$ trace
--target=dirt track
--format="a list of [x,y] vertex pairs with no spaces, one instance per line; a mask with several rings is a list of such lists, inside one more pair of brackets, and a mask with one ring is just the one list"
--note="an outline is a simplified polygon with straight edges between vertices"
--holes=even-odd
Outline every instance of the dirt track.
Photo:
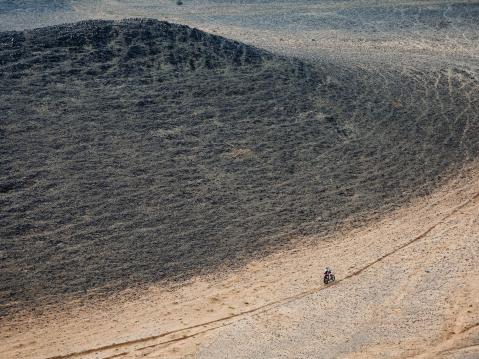
[[[477,346],[479,338],[479,270],[478,266],[479,236],[479,183],[477,170],[458,178],[432,195],[393,213],[389,217],[352,232],[345,232],[313,246],[276,254],[260,262],[252,263],[242,271],[222,276],[199,278],[183,287],[166,289],[151,287],[139,300],[127,301],[128,293],[121,293],[117,299],[97,307],[75,308],[75,303],[67,304],[63,311],[49,313],[32,321],[27,316],[24,330],[13,327],[2,333],[3,355],[9,358],[113,358],[160,357],[171,358],[194,354],[200,358],[276,358],[283,357],[306,358],[312,357],[373,358],[475,358],[479,353]],[[321,271],[327,263],[336,270],[338,280],[333,286],[325,287],[321,284]]]

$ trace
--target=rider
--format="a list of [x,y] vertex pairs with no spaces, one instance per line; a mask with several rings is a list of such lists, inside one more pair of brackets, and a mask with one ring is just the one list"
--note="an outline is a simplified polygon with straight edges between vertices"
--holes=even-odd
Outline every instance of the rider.
[[325,278],[326,276],[328,277],[332,274],[332,270],[328,267],[326,267],[324,273]]

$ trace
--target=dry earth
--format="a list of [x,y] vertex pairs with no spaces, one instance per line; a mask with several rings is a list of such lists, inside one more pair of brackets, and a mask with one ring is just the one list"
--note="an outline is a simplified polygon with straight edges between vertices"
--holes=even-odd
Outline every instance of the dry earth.
[[[181,287],[151,287],[137,299],[129,300],[131,293],[119,293],[115,299],[79,308],[75,302],[66,303],[63,309],[55,308],[39,317],[18,316],[12,324],[3,323],[1,337],[2,346],[0,356],[10,358],[180,358],[192,356],[204,358],[477,358],[479,354],[479,176],[477,168],[463,173],[436,192],[359,229],[343,231],[321,241],[309,237],[316,245],[304,245],[305,238],[298,239],[303,245],[250,264],[240,271],[198,278]],[[337,272],[337,283],[326,287],[321,282],[321,273],[324,265],[331,265]]]
[[[479,8],[477,1],[274,1],[189,1],[180,7],[168,0],[4,1],[0,0],[0,30],[19,30],[92,18],[113,19],[145,16],[182,23],[284,54],[306,58],[322,69],[323,100],[317,111],[338,106],[337,121],[320,125],[332,133],[353,129],[363,141],[348,138],[316,163],[320,168],[328,158],[329,167],[310,178],[326,175],[329,200],[321,204],[334,207],[341,203],[356,215],[362,210],[377,208],[372,217],[383,216],[360,227],[348,225],[346,215],[335,233],[299,236],[306,222],[311,232],[319,232],[317,199],[300,203],[295,192],[288,207],[297,217],[272,215],[265,221],[264,208],[256,212],[263,223],[257,228],[273,227],[281,234],[294,235],[289,247],[231,270],[227,265],[188,280],[185,285],[157,282],[160,272],[152,259],[165,251],[151,255],[152,246],[136,246],[138,269],[127,262],[131,252],[117,252],[121,259],[100,268],[121,278],[122,283],[136,282],[135,272],[147,273],[149,288],[115,292],[105,299],[96,294],[111,290],[103,281],[113,278],[110,274],[91,278],[99,280],[79,297],[57,298],[82,286],[87,277],[74,268],[71,277],[53,278],[42,266],[80,260],[80,256],[61,255],[84,248],[64,245],[62,232],[48,231],[33,234],[51,238],[54,262],[39,261],[43,247],[31,247],[26,257],[23,237],[16,234],[13,252],[2,240],[0,267],[9,265],[9,271],[2,271],[3,298],[0,309],[21,309],[12,316],[0,318],[0,358],[9,358],[253,358],[479,358],[479,184],[477,167],[464,171],[430,195],[419,198],[466,162],[476,159],[478,126]],[[71,91],[71,79],[51,76],[32,71],[32,76],[4,83],[1,117],[10,110],[10,126],[1,135],[29,153],[14,167],[29,173],[42,165],[46,152],[16,139],[27,138],[37,144],[53,142],[44,148],[56,150],[61,138],[42,135],[35,126],[46,115],[72,113],[70,126],[85,131],[80,119],[86,102],[91,105],[97,118],[111,116],[112,124],[134,105],[156,105],[143,94],[174,90],[187,81],[163,88],[112,83],[119,94],[125,87],[130,100],[108,112],[101,109],[112,99],[93,93],[74,101],[91,83],[74,82],[78,92]],[[15,219],[2,212],[2,233],[31,219],[28,202],[53,185],[46,179],[38,182],[32,191],[21,188],[30,184],[28,176],[21,176],[20,187],[5,185],[3,197]],[[40,213],[45,225],[71,211],[68,207],[89,198],[72,192],[68,186],[61,186],[62,194],[53,208],[47,200]],[[341,163],[359,149],[365,152],[355,164],[364,164],[360,173],[369,176],[363,181],[343,182]],[[100,213],[86,212],[78,220],[81,225],[97,217],[99,225],[107,225],[112,212],[94,204]],[[331,264],[337,273],[338,283],[325,288],[320,282],[323,266]],[[240,143],[221,159],[251,160],[251,150]],[[296,119],[306,133],[312,124],[307,111],[298,110]],[[47,306],[37,287],[60,289]],[[31,64],[44,57],[54,62],[59,53],[31,52]],[[75,143],[81,137],[71,136],[67,145],[76,154],[91,151]],[[97,77],[99,68],[89,68],[71,61],[65,66],[80,65],[79,73]],[[3,140],[2,164],[8,164],[13,147]],[[213,226],[210,234],[237,243],[216,228],[231,230],[231,226]],[[358,209],[347,205],[355,192],[365,194]],[[306,165],[297,170],[296,187],[303,190]],[[154,133],[175,142],[181,131],[161,132]],[[265,101],[257,103],[246,97],[249,108],[264,112]],[[61,228],[69,237],[85,234],[68,225]],[[217,78],[204,76],[198,80],[206,90]],[[37,301],[40,311],[33,315],[23,305]],[[24,85],[32,82],[47,83],[43,92]],[[17,73],[26,69],[23,57],[13,63]],[[125,240],[118,244],[132,242],[127,231],[114,227]],[[255,227],[239,226],[241,234],[257,233]],[[26,202],[7,193],[12,189],[27,196]],[[104,250],[89,251],[95,257],[112,257]],[[37,280],[30,268],[41,268],[42,280]],[[29,266],[10,261],[12,252]],[[103,55],[88,45],[84,54]],[[294,92],[277,91],[292,102]],[[28,122],[17,122],[15,116],[31,116]],[[244,216],[232,217],[234,223],[249,220]],[[131,47],[119,47],[120,54],[130,53]],[[384,199],[367,204],[369,195]],[[82,177],[89,186],[93,171]],[[146,187],[134,186],[138,198]],[[127,208],[132,208],[128,195],[122,198]],[[340,217],[331,211],[330,225]],[[61,166],[48,166],[65,176]],[[381,139],[377,152],[371,140]],[[7,63],[11,60],[8,45],[5,49]],[[218,100],[220,110],[231,106]],[[172,261],[173,266],[184,268],[181,261]],[[129,272],[121,276],[115,265]],[[323,190],[310,180],[314,191]],[[4,171],[2,181],[14,172]],[[314,154],[308,147],[300,154]],[[182,148],[190,148],[190,143],[182,141]],[[246,111],[236,108],[239,118]],[[251,71],[246,77],[258,78]],[[232,82],[220,81],[227,88]],[[390,211],[400,203],[403,208]],[[221,220],[224,210],[214,219]]]
[[456,1],[434,0],[419,1],[415,0],[387,0],[383,1],[363,0],[344,1],[340,0],[317,1],[305,0],[253,0],[249,1],[213,0],[183,0],[184,6],[177,6],[173,0],[85,0],[77,1],[19,0],[15,2],[0,0],[0,30],[20,30],[87,19],[109,19],[118,20],[128,17],[151,17],[192,26],[261,47],[285,54],[317,59],[329,58],[354,64],[358,62],[368,65],[379,62],[392,66],[410,66],[414,63],[437,64],[478,65],[477,58],[479,51],[479,4],[473,0]]

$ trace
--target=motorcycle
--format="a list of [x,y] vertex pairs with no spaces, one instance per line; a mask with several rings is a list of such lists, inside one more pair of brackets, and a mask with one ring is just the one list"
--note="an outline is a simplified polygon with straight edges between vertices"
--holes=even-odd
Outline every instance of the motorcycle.
[[329,273],[325,273],[324,276],[324,284],[328,284],[328,283],[336,281],[335,280],[335,276],[330,271]]

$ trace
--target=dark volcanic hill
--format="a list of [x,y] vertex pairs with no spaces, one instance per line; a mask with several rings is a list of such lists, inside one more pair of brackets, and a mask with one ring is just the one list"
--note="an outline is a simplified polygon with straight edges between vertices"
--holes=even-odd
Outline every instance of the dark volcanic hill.
[[479,104],[476,78],[460,69],[419,69],[415,71],[351,69],[328,63],[310,64],[280,56],[187,27],[153,20],[127,20],[119,22],[91,21],[20,32],[0,33],[0,312],[4,313],[97,288],[99,293],[164,280],[178,280],[199,273],[235,265],[283,246],[295,235],[326,234],[346,221],[356,223],[431,190],[446,175],[476,157],[479,149],[477,141]]

